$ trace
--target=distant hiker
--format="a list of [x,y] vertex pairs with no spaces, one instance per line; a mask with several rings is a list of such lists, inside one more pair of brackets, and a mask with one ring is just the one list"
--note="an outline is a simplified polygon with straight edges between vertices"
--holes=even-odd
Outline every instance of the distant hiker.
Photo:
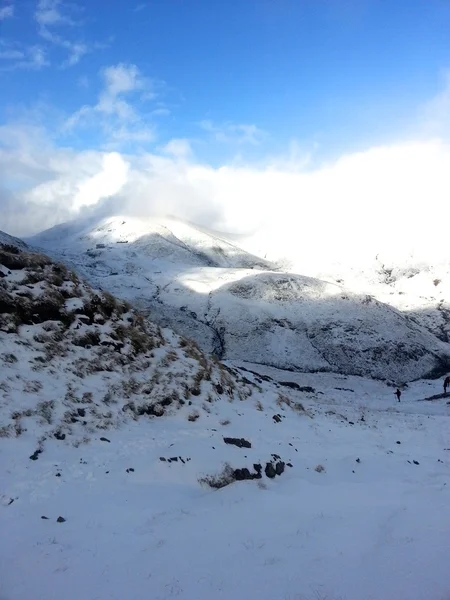
[[444,394],[448,393],[447,392],[447,389],[450,385],[450,376],[447,376],[444,381]]
[[400,402],[401,395],[401,391],[397,388],[395,392],[394,393],[397,397],[398,398],[398,402]]

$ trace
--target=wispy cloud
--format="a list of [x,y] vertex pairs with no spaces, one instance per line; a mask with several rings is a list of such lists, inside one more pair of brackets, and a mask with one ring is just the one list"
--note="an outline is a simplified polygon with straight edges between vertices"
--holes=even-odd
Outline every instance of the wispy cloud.
[[95,104],[83,106],[72,115],[66,122],[66,130],[71,131],[78,127],[101,127],[106,137],[105,143],[114,144],[121,144],[127,142],[147,143],[153,140],[155,136],[153,127],[149,124],[137,107],[152,98],[156,98],[159,94],[155,91],[159,84],[148,78],[144,77],[136,65],[120,63],[119,64],[107,67],[101,73],[103,87]]
[[3,7],[0,7],[0,21],[4,20],[8,18],[12,18],[14,15],[14,6],[13,4],[9,4]]
[[145,9],[147,8],[148,4],[146,3],[142,3],[138,4],[134,7],[133,12],[136,13],[140,12]]
[[9,46],[6,44],[0,44],[0,71],[12,71],[20,69],[29,70],[39,70],[49,65],[49,63],[45,49],[38,45],[31,46],[27,48],[18,47],[13,45]]
[[74,25],[75,23],[73,19],[65,12],[65,8],[63,5],[62,0],[38,0],[37,7],[35,13],[35,18],[38,24],[43,27],[46,27],[58,25]]
[[205,131],[212,135],[216,141],[223,143],[246,144],[258,145],[263,141],[267,134],[262,130],[253,124],[236,124],[231,122],[227,122],[222,124],[216,124],[209,120],[204,120],[199,122],[199,126]]
[[443,71],[443,82],[442,89],[429,101],[422,107],[421,111],[423,124],[426,134],[444,137],[450,137],[450,70]]
[[66,31],[80,26],[82,22],[76,18],[76,13],[80,11],[79,7],[72,3],[65,3],[61,0],[39,0],[34,15],[35,20],[38,25],[38,32],[41,38],[50,44],[65,49],[68,53],[67,58],[59,65],[63,68],[71,67],[79,63],[84,56],[98,49],[105,47],[105,44],[95,43],[89,43],[83,40],[70,38],[67,34],[63,35],[59,31],[64,27]]

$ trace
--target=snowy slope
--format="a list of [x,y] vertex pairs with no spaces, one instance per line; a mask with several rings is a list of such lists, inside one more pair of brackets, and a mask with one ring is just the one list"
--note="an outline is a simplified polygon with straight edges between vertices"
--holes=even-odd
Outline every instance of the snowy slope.
[[93,284],[129,301],[162,326],[170,326],[182,335],[195,339],[203,349],[224,359],[253,361],[286,369],[309,371],[319,370],[371,376],[399,383],[442,373],[448,369],[450,348],[447,339],[424,327],[425,323],[414,321],[408,313],[400,313],[352,285],[344,287],[315,278],[279,272],[275,266],[206,231],[173,219],[141,221],[116,217],[97,222],[77,222],[55,228],[33,238],[30,242],[43,247],[75,268]]
[[[396,401],[391,388],[378,381],[329,373],[291,373],[249,363],[224,365],[207,357],[191,343],[138,317],[126,304],[89,287],[71,272],[42,255],[7,246],[0,249],[0,500],[0,598],[4,600],[80,600],[164,600],[294,599],[309,600],[446,600],[450,592],[447,555],[450,502],[449,406],[445,398],[430,403],[422,400],[441,389],[437,382],[419,381],[404,388],[401,404]],[[257,476],[256,464],[263,468],[260,479],[233,482],[222,475],[240,469]],[[282,464],[285,471],[271,478],[266,474],[267,464]],[[244,438],[250,447],[225,444],[225,437]],[[217,480],[230,485],[215,490],[206,482]]]

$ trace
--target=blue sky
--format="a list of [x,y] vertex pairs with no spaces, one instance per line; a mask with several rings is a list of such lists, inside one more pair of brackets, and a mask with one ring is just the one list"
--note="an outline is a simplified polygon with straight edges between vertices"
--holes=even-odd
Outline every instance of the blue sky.
[[[450,133],[450,0],[148,0],[0,0],[0,201],[4,215],[16,213],[16,207],[25,204],[41,215],[48,209],[45,225],[73,214],[66,207],[82,206],[78,189],[97,189],[98,178],[88,186],[84,180],[96,177],[122,159],[118,188],[122,189],[132,172],[137,181],[150,162],[154,173],[169,170],[173,178],[196,184],[195,192],[188,188],[196,203],[208,202],[206,190],[218,189],[224,170],[238,167],[262,171],[269,165],[281,170],[316,169],[359,151],[374,159],[373,147],[437,140],[447,143]],[[197,182],[199,164],[206,174],[213,168],[217,182]],[[16,223],[10,215],[0,228]],[[235,181],[230,185],[239,197],[240,189]],[[186,172],[187,161],[193,170]]]
[[[220,0],[155,0],[136,4],[127,0],[76,2],[3,0],[1,26],[1,116],[9,119],[19,107],[29,109],[40,103],[46,106],[48,119],[66,116],[75,112],[83,105],[94,104],[102,86],[101,69],[121,63],[134,66],[157,87],[155,99],[142,102],[138,94],[129,95],[161,142],[174,137],[204,140],[196,149],[201,155],[221,158],[236,151],[236,144],[212,144],[218,129],[229,126],[229,139],[244,137],[235,126],[252,125],[262,133],[242,144],[250,156],[281,151],[293,138],[332,154],[410,135],[419,108],[442,87],[442,74],[450,64],[450,2],[443,0]],[[77,135],[77,143],[96,144],[100,141],[91,128]]]

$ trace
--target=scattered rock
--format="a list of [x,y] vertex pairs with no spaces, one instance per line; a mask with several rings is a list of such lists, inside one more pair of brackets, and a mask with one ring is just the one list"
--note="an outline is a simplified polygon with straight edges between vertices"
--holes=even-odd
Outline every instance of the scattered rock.
[[[302,390],[302,389],[298,383],[294,382],[285,381],[281,381],[280,380],[279,385],[293,389],[297,391],[305,391],[305,389]],[[307,388],[312,390],[314,388]]]
[[281,460],[281,457],[277,454],[271,454],[272,458],[275,460]]
[[58,474],[57,472],[55,476],[57,477],[61,477],[61,473],[58,472]]
[[126,471],[127,473],[134,472],[134,468],[127,468]]
[[258,473],[261,473],[262,469],[262,465],[260,464],[253,464],[253,466],[254,470]]
[[396,441],[396,444],[400,445],[401,443],[401,441]]
[[108,438],[104,437],[100,437],[100,441],[102,441],[110,443],[110,440]]
[[58,440],[64,440],[66,438],[66,434],[62,433],[58,431],[56,433],[55,431],[54,437]]
[[108,474],[111,472],[109,471],[104,472],[107,474]]
[[84,408],[79,408],[78,407],[77,412],[80,417],[85,417],[86,411]]
[[357,458],[356,461],[358,463],[362,462],[361,461],[360,458]]
[[43,453],[42,452],[42,449],[37,449],[29,458],[34,461],[38,459],[39,454]]
[[159,459],[160,461],[165,462],[166,460],[166,458],[164,457],[160,457]]
[[285,464],[287,465],[287,466],[291,468],[293,467],[292,463],[289,462]]
[[13,498],[11,498],[7,504],[7,506],[9,506],[13,503],[15,499]]
[[49,520],[49,518],[45,516],[41,516],[41,519],[44,520]]
[[178,457],[171,457],[170,459],[169,457],[169,462],[176,462],[178,461]]
[[413,464],[418,465],[420,464],[417,460],[413,460]]
[[272,418],[273,418],[274,422],[278,423],[281,422],[281,416],[278,414],[274,414]]
[[351,425],[354,425],[354,422],[350,421],[347,422]]
[[285,469],[285,463],[282,461],[278,461],[275,466],[275,470],[276,474],[280,476],[284,471]]
[[268,478],[274,478],[276,475],[276,471],[272,463],[270,462],[269,461],[266,465],[265,469],[265,473]]
[[240,448],[252,448],[251,443],[243,438],[236,438],[224,437],[223,439],[226,444],[229,444],[234,445]]
[[61,516],[60,515],[57,519],[58,524],[59,523],[62,523],[66,521],[66,519]]

